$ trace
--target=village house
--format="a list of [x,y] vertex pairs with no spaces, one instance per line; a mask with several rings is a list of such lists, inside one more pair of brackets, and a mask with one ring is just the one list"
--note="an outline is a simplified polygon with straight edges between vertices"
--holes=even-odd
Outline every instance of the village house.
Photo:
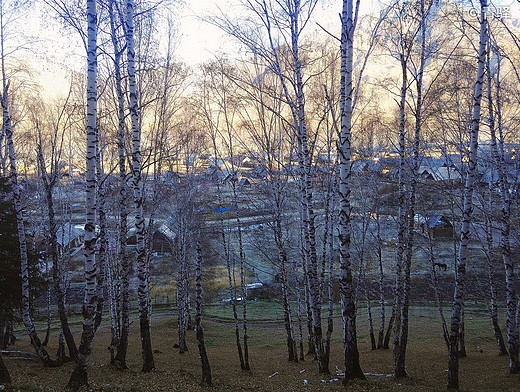
[[443,214],[435,213],[429,217],[425,217],[417,213],[414,218],[414,223],[415,229],[419,231],[424,234],[431,236],[433,238],[448,238],[452,237],[453,233],[453,225]]

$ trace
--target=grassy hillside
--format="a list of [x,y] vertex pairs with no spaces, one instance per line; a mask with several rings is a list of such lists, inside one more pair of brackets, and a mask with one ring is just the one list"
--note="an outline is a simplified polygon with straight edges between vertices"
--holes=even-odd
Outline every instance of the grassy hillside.
[[[269,320],[281,319],[275,302],[258,301],[250,303],[251,324],[250,333],[250,350],[252,371],[247,373],[240,370],[234,339],[234,330],[225,304],[209,308],[204,322],[206,343],[213,373],[214,387],[202,388],[199,384],[201,373],[194,331],[188,333],[189,352],[181,355],[172,347],[177,341],[177,320],[169,315],[167,309],[157,310],[158,314],[153,323],[153,348],[159,351],[155,353],[156,370],[149,374],[140,374],[141,360],[137,322],[133,322],[128,361],[130,370],[122,373],[109,366],[109,355],[110,329],[104,325],[97,333],[89,371],[90,391],[283,391],[345,391],[341,383],[342,355],[341,319],[336,317],[331,362],[332,375],[325,377],[317,375],[317,365],[310,356],[302,363],[289,363],[286,359],[284,330],[281,323]],[[412,311],[410,340],[407,360],[410,379],[397,381],[393,378],[392,351],[371,351],[365,312],[360,308],[359,325],[359,342],[362,366],[368,380],[351,385],[348,391],[444,391],[446,383],[447,350],[442,337],[438,315],[434,308],[414,307]],[[518,375],[509,375],[507,357],[498,357],[487,314],[475,308],[466,311],[466,342],[468,357],[461,359],[461,387],[463,391],[518,391],[519,385]],[[45,369],[40,363],[13,359],[4,357],[14,382],[12,391],[62,391],[72,370],[72,362],[58,368]],[[31,351],[27,336],[20,336],[15,349]],[[53,333],[48,352],[55,354],[57,346],[57,334]],[[76,321],[76,340],[80,337],[79,326]]]

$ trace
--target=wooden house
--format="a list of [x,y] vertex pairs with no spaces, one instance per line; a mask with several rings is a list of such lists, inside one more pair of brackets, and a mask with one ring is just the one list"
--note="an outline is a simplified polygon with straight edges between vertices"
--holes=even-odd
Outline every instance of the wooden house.
[[416,214],[414,218],[415,228],[422,233],[429,235],[433,238],[445,238],[452,237],[454,228],[451,222],[442,214],[438,213],[435,213],[429,217],[425,217],[421,215]]

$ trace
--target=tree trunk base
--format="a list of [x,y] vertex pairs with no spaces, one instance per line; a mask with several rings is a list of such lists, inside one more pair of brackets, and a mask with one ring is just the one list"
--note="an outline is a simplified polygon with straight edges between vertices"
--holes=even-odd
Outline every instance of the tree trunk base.
[[117,360],[117,356],[111,363],[111,365],[120,371],[124,371],[128,370],[128,366],[126,365],[126,361],[118,359]]
[[82,386],[87,386],[88,388],[88,377],[87,372],[85,369],[81,369],[75,368],[73,372],[67,385],[67,389],[74,392],[79,390]]
[[141,371],[143,373],[148,373],[154,370],[155,368],[155,364],[154,366],[153,360],[151,363],[149,362],[144,363],[142,368]]
[[395,374],[395,378],[398,380],[407,379],[405,378],[410,378],[408,374],[405,369],[404,373],[403,371],[402,373],[401,371]]
[[352,381],[357,380],[361,381],[365,381],[367,380],[365,375],[362,372],[360,373],[357,372],[354,374],[345,375],[345,377],[343,380],[343,384],[344,386],[348,386]]
[[0,384],[10,384],[12,381],[8,370],[3,361],[3,359],[0,355]]
[[512,367],[510,367],[510,374],[516,374],[520,373],[520,366],[516,365],[518,366]]
[[366,380],[366,377],[361,369],[361,367],[357,366],[358,367],[349,371],[345,370],[345,376],[343,380],[343,385],[347,386],[351,380]]

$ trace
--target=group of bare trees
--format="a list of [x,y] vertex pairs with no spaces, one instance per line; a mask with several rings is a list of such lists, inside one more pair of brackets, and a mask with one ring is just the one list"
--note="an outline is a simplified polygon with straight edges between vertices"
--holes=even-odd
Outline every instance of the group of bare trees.
[[[499,309],[495,255],[499,253],[504,267],[508,353],[511,373],[520,372],[517,280],[512,248],[518,244],[512,221],[518,210],[518,160],[511,164],[508,145],[517,135],[512,121],[518,108],[507,97],[516,94],[519,41],[506,20],[491,20],[487,0],[480,1],[478,18],[472,19],[464,6],[432,0],[392,1],[377,15],[361,15],[360,1],[345,0],[334,32],[320,26],[322,48],[317,49],[311,33],[318,0],[242,0],[244,19],[224,14],[207,18],[246,48],[243,60],[220,57],[193,70],[173,60],[173,22],[158,15],[168,4],[129,0],[86,0],[84,4],[58,0],[45,0],[62,22],[81,37],[87,59],[86,78],[76,75],[66,99],[52,105],[35,96],[25,119],[16,109],[30,104],[12,98],[4,40],[4,19],[0,20],[3,122],[0,146],[1,175],[10,175],[21,260],[22,319],[36,352],[46,366],[57,366],[65,360],[65,342],[75,366],[67,387],[76,390],[87,384],[87,371],[95,335],[107,308],[112,332],[111,364],[125,370],[130,334],[131,292],[137,292],[143,373],[155,369],[152,345],[151,264],[154,232],[163,223],[177,270],[177,298],[180,354],[187,350],[186,337],[191,327],[191,301],[195,298],[195,326],[204,384],[212,384],[202,325],[203,231],[218,237],[212,245],[226,267],[226,291],[232,307],[234,331],[241,370],[255,368],[249,339],[247,275],[254,275],[254,261],[246,245],[256,247],[257,258],[268,259],[274,283],[279,284],[288,361],[305,360],[304,329],[307,325],[308,355],[316,359],[319,374],[329,374],[336,283],[339,287],[343,333],[344,382],[365,378],[358,348],[356,319],[363,297],[368,312],[372,349],[387,348],[392,334],[395,377],[407,377],[406,363],[413,266],[418,241],[416,213],[426,208],[420,169],[425,155],[435,151],[460,154],[456,191],[448,197],[457,233],[453,234],[453,302],[450,327],[446,323],[438,289],[432,238],[428,237],[432,279],[448,350],[448,387],[459,389],[459,359],[464,353],[464,314],[467,271],[473,250],[469,243],[483,231],[482,248],[487,260],[491,320],[501,355],[506,351],[498,322]],[[16,156],[23,150],[12,135],[24,127],[34,129],[34,165],[43,201],[40,206],[48,235],[47,251],[61,328],[58,361],[52,360],[39,338],[31,314],[27,226]],[[71,229],[71,213],[60,207],[64,165],[84,167],[84,292],[82,337],[77,347],[66,314],[68,256],[59,246],[59,235]],[[241,209],[244,204],[259,204],[268,211],[263,234],[273,246],[264,247],[249,238]],[[253,201],[242,188],[244,156],[256,163],[257,192]],[[382,216],[392,216],[396,229],[395,244],[389,261],[383,255]],[[374,178],[371,167],[379,165],[374,151],[383,147],[398,157],[393,168],[384,167]],[[373,320],[370,272],[377,276],[380,319],[377,343]],[[209,186],[194,161],[202,154],[219,177]],[[385,283],[394,277],[391,316],[385,315]],[[387,75],[380,75],[374,53],[393,65]],[[479,165],[494,173],[485,187],[479,179]],[[490,153],[484,157],[479,142],[485,134],[490,139]],[[155,41],[160,35],[169,39],[165,55]],[[10,379],[0,356],[0,383]],[[381,181],[381,173],[396,168],[393,180]],[[208,203],[215,220],[201,222]],[[135,252],[128,247],[130,230],[135,241]],[[369,163],[357,172],[362,157]],[[323,322],[322,308],[327,307],[327,322]],[[193,71],[196,82],[188,84]]]

